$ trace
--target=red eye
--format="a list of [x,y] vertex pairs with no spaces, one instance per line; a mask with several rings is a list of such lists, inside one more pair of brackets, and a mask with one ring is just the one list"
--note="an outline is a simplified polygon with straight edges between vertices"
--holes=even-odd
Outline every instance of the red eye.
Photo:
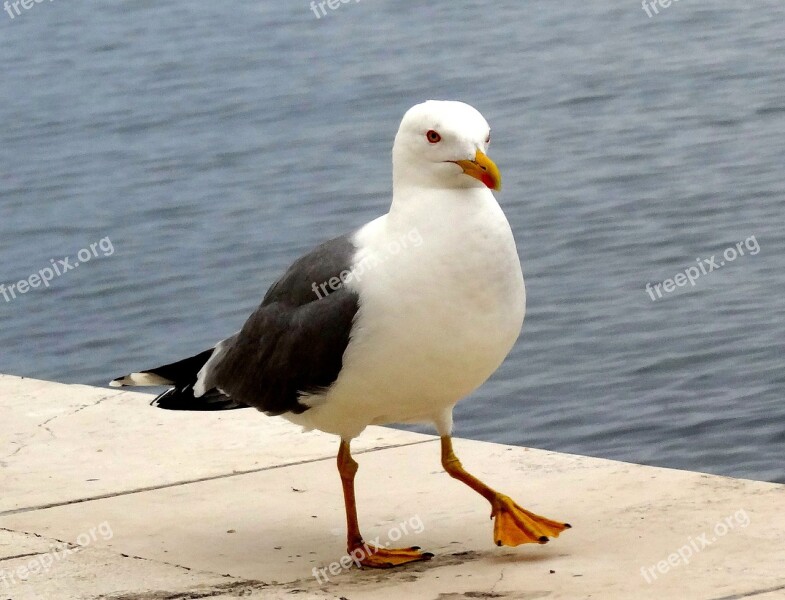
[[429,143],[433,144],[437,143],[441,141],[441,137],[439,133],[434,130],[430,130],[426,133],[426,137],[429,142]]

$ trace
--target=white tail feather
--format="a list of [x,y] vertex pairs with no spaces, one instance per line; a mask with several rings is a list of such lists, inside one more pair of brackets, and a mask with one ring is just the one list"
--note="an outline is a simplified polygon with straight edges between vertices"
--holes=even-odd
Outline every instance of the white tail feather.
[[114,380],[109,383],[110,387],[139,386],[151,386],[170,385],[174,383],[158,375],[151,373],[131,373],[131,374]]

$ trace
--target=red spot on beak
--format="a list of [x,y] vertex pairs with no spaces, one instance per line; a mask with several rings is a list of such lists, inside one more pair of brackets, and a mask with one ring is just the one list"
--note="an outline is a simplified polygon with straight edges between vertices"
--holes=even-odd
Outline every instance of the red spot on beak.
[[485,173],[482,174],[482,180],[481,178],[482,183],[486,185],[487,188],[494,189],[496,185],[496,184],[495,180],[489,174]]

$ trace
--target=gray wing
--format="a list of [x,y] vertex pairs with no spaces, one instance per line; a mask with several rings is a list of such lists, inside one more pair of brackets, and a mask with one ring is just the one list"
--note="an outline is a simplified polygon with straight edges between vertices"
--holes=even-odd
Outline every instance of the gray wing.
[[341,370],[343,354],[350,340],[353,321],[358,309],[359,297],[342,286],[334,290],[318,286],[351,270],[356,248],[348,235],[328,241],[296,261],[268,291],[262,303],[246,322],[241,331],[218,345],[198,376],[207,395],[216,390],[236,403],[255,407],[273,416],[287,412],[300,413],[308,409],[297,400],[301,394],[326,390],[333,384]]

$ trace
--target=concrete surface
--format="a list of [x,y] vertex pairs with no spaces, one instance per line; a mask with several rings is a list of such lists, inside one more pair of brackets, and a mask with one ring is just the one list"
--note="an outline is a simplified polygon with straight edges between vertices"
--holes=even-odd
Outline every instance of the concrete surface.
[[165,412],[148,406],[151,395],[0,376],[0,600],[109,598],[115,600],[208,598],[387,599],[454,600],[472,598],[772,600],[785,598],[785,486],[458,439],[455,451],[469,470],[537,513],[571,522],[574,528],[545,546],[494,547],[487,502],[440,470],[438,438],[382,428],[370,428],[354,445],[360,467],[357,482],[360,522],[366,538],[422,547],[437,554],[432,561],[384,572],[340,567],[345,533],[342,497],[334,460],[338,440],[249,410],[210,414]]

